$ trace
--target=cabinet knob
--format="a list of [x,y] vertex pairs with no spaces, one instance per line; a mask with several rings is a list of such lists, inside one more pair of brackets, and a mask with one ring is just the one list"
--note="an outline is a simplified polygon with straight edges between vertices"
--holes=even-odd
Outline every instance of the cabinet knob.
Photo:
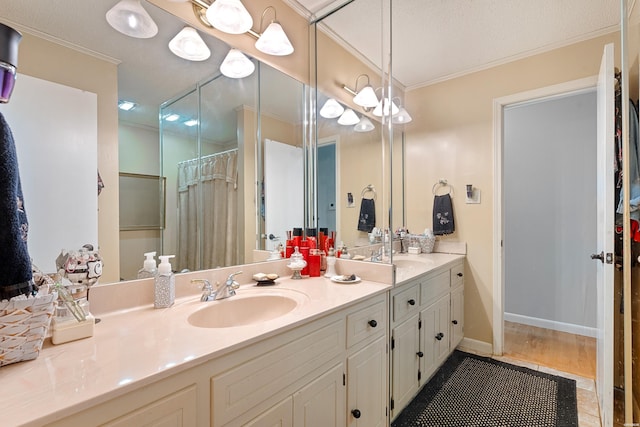
[[460,273],[457,273],[458,278],[459,277],[463,277],[463,273],[462,272],[458,272]]
[[441,339],[445,336],[444,335],[443,333],[439,333],[434,337],[438,340],[443,340]]
[[422,358],[424,355],[425,354],[421,351],[420,351],[416,353],[418,357]]
[[454,319],[453,321],[452,319],[452,323],[455,325],[459,324],[458,323],[458,321]]
[[368,324],[373,328],[377,327],[377,321],[372,319],[373,320],[368,321]]
[[351,411],[351,412],[354,418],[359,419],[361,416],[361,411],[357,409],[355,409]]
[[412,306],[416,304],[416,301],[414,299],[410,299],[409,301],[408,299],[408,304]]

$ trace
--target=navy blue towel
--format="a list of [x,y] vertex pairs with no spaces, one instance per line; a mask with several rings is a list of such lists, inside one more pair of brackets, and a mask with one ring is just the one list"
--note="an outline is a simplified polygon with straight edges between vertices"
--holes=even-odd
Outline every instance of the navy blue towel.
[[360,210],[358,225],[357,229],[360,231],[371,232],[374,227],[376,223],[375,214],[375,203],[374,199],[368,199],[362,198]]
[[32,281],[32,268],[27,246],[28,223],[24,203],[21,186],[15,145],[12,133],[3,115],[0,112],[0,300],[8,299],[21,294],[30,294],[35,290]]
[[447,194],[440,196],[436,195],[434,198],[433,215],[433,231],[435,235],[441,235],[450,234],[455,231],[453,211],[451,198],[449,194]]

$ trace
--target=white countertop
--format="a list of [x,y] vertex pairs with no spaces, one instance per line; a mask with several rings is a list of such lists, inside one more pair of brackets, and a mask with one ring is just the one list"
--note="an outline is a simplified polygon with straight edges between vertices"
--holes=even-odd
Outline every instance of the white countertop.
[[[390,266],[354,261],[341,263],[342,269],[358,275],[364,279],[358,284],[337,284],[324,277],[299,280],[280,278],[276,286],[259,288],[252,284],[243,285],[237,292],[239,297],[248,293],[289,292],[305,301],[292,311],[278,318],[253,325],[224,328],[199,328],[187,323],[189,314],[210,304],[224,304],[225,300],[213,302],[201,302],[192,287],[185,293],[183,284],[177,281],[177,293],[180,297],[172,307],[165,309],[154,309],[152,303],[124,310],[113,310],[97,315],[101,321],[96,326],[92,337],[55,346],[47,338],[38,359],[5,366],[0,369],[3,397],[0,403],[0,418],[2,426],[40,426],[106,401],[243,347],[291,329],[346,307],[369,297],[388,291],[392,285],[379,282],[388,282]],[[463,255],[434,253],[425,255],[394,255],[394,259],[411,259],[424,261],[418,268],[396,268],[396,286],[418,274],[423,274],[463,259]],[[102,297],[112,294],[112,299],[122,299],[121,292],[129,286],[150,289],[151,279],[141,281],[103,286]],[[245,272],[253,268],[266,268],[245,266]],[[188,282],[190,276],[186,275],[184,281]]]
[[[225,304],[225,300],[213,302],[200,302],[199,294],[179,299],[171,308],[155,310],[152,305],[98,316],[101,320],[92,337],[55,346],[47,338],[38,359],[4,366],[0,370],[3,397],[0,402],[0,422],[2,426],[42,425],[115,397],[255,342],[323,316],[368,297],[387,291],[391,286],[370,281],[347,285],[337,284],[325,278],[292,279],[278,279],[278,286],[260,288],[259,292],[288,290],[301,293],[306,301],[300,306],[282,317],[255,325],[226,328],[201,328],[190,325],[187,321],[188,314],[208,304]],[[238,296],[256,291],[256,285],[243,285],[238,291]]]

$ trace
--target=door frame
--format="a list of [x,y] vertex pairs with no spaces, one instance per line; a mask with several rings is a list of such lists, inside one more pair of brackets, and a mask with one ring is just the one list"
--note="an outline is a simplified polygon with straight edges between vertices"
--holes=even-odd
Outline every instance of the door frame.
[[543,99],[549,100],[554,98],[563,97],[569,94],[595,89],[597,85],[597,76],[584,78],[493,99],[493,139],[494,169],[493,192],[494,196],[493,209],[493,300],[493,355],[502,355],[504,346],[504,295],[505,291],[504,274],[504,256],[502,243],[504,233],[503,210],[503,153],[503,114],[505,106]]

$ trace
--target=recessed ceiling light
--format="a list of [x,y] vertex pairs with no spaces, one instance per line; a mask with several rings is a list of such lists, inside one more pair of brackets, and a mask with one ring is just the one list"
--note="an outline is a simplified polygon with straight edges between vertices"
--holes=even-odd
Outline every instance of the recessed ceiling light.
[[198,120],[194,119],[191,119],[186,121],[185,120],[184,125],[191,127],[194,126],[198,124]]
[[164,116],[164,120],[169,122],[173,122],[178,120],[181,117],[177,114],[173,113],[172,114],[168,114]]
[[124,111],[129,111],[135,108],[138,105],[135,103],[130,101],[126,101],[122,100],[118,102],[118,108]]

